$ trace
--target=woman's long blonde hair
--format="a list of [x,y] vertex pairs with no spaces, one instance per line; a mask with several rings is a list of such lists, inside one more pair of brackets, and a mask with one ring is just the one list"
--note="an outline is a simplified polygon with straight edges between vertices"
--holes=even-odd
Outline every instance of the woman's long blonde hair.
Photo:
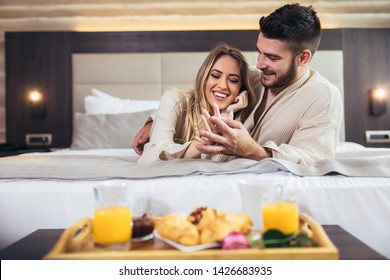
[[182,106],[183,110],[187,110],[187,118],[185,127],[183,131],[183,137],[180,142],[184,143],[190,141],[194,136],[199,134],[199,130],[203,128],[200,117],[202,113],[202,108],[206,108],[212,115],[213,111],[211,105],[207,102],[205,90],[207,81],[212,67],[217,59],[224,55],[228,55],[237,60],[239,65],[242,84],[240,91],[246,90],[248,94],[248,106],[235,114],[234,119],[241,121],[245,121],[253,109],[256,102],[256,98],[252,84],[250,80],[249,66],[244,56],[240,50],[232,47],[225,43],[219,43],[216,47],[212,49],[201,66],[197,74],[194,89],[189,92],[190,96],[189,97],[188,104],[185,100],[185,96],[181,94]]

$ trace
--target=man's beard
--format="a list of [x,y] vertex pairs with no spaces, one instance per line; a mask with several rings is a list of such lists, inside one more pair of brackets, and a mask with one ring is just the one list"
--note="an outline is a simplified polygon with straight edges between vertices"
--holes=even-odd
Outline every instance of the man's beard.
[[292,60],[290,64],[289,68],[285,74],[278,77],[277,76],[275,80],[273,83],[269,84],[263,82],[263,79],[262,82],[263,86],[268,88],[272,88],[275,89],[275,88],[279,88],[283,89],[287,87],[295,80],[297,73],[297,68],[294,62],[294,60]]

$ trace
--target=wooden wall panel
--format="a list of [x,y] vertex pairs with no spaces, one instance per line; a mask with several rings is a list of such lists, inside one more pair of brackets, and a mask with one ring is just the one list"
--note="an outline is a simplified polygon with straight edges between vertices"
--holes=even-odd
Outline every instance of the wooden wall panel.
[[[153,52],[170,51],[174,52],[197,51],[209,51],[216,43],[224,41],[244,51],[252,51],[256,50],[258,30],[220,30],[216,31],[167,31],[155,32],[151,31],[141,32],[72,32],[72,51],[77,53],[128,52]],[[323,31],[323,35],[319,49],[324,50],[342,50],[342,30],[338,29],[328,29]]]
[[[26,133],[52,133],[54,147],[63,147],[69,145],[72,131],[72,121],[71,117],[72,111],[72,97],[71,62],[69,34],[65,32],[23,32],[21,33],[6,33],[5,41],[6,61],[6,126],[7,142],[24,145]],[[43,92],[45,96],[46,117],[42,119],[32,119],[29,104],[27,99],[29,91],[37,89]]]
[[208,51],[217,43],[223,41],[230,43],[233,46],[245,50],[255,50],[258,30],[226,31],[220,31],[167,31],[155,32],[151,31],[141,32],[78,32],[72,33],[73,43],[73,52],[82,53],[117,52],[155,52],[170,51],[174,52],[187,51]]
[[[345,95],[345,108],[346,130],[347,140],[359,143],[368,146],[375,146],[390,147],[390,144],[367,144],[365,141],[365,130],[390,130],[390,33],[390,29],[346,29],[343,33],[344,71]],[[387,93],[387,113],[379,116],[374,116],[370,114],[369,99],[369,90],[378,86],[384,87]]]

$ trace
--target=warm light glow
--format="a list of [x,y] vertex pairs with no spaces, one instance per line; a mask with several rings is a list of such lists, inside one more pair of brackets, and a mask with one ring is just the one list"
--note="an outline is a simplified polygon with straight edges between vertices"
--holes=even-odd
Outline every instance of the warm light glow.
[[40,102],[43,98],[42,93],[41,93],[38,91],[32,91],[31,93],[30,91],[29,97],[30,101],[31,101],[35,103]]
[[376,99],[381,100],[385,99],[385,90],[381,88],[376,88],[378,89],[374,89],[373,92],[373,97]]
[[34,91],[29,92],[28,97],[31,113],[32,118],[35,119],[40,119],[45,118],[46,114],[45,106],[45,102],[43,93],[37,90],[32,90]]
[[374,115],[378,115],[376,116],[382,115],[386,113],[386,92],[384,88],[376,87],[371,90],[370,101],[370,106],[371,114]]

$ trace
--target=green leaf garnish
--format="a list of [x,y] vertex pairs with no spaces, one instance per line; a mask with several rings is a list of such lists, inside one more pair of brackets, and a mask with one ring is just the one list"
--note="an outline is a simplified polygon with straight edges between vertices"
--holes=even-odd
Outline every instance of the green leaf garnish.
[[277,230],[272,229],[267,231],[263,234],[263,243],[265,247],[288,247],[290,242],[294,237],[294,235],[286,235],[281,232]]
[[286,235],[283,233],[277,230],[272,229],[263,233],[263,237],[262,242],[264,247],[268,248],[272,248],[295,247],[302,247],[306,246],[312,242],[312,239],[305,235],[301,233],[295,234]]

